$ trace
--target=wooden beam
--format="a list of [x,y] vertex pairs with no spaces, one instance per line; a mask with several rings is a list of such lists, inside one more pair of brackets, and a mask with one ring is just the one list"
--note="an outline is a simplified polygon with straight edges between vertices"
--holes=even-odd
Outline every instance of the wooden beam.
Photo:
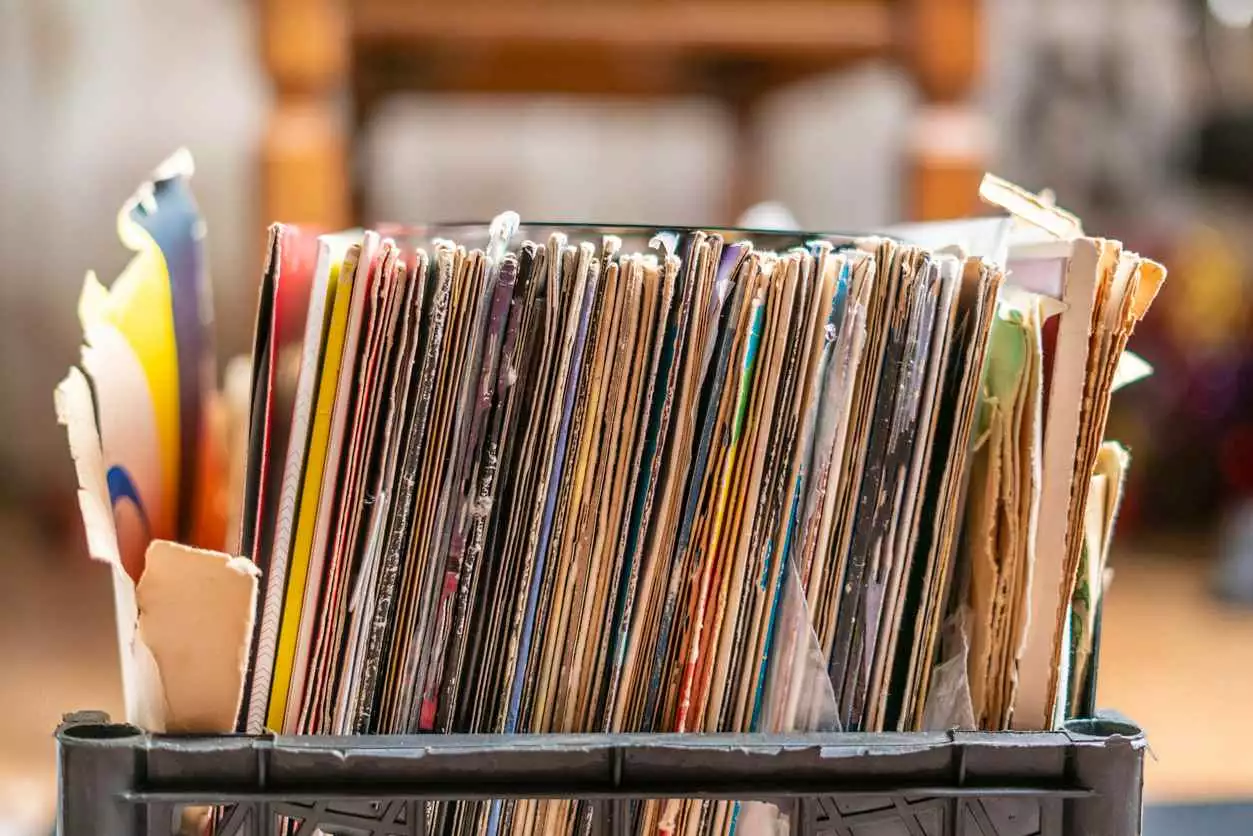
[[367,41],[358,45],[354,74],[365,78],[359,81],[382,95],[405,91],[457,94],[556,94],[651,98],[691,95],[724,96],[728,77],[752,76],[755,93],[780,87],[818,74],[837,70],[867,56],[846,52],[834,52],[825,57],[782,55],[772,60],[622,49],[590,50],[581,45],[543,46],[524,42],[490,47],[431,44],[420,49],[402,42]]
[[886,52],[897,42],[890,3],[864,0],[772,0],[766,3],[743,0],[677,0],[673,2],[548,2],[543,5],[409,0],[358,0],[353,5],[352,29],[355,37],[366,39],[397,39],[429,45],[451,44],[489,49],[520,43],[548,46],[576,44],[587,50],[619,49],[768,57],[782,53],[823,55],[850,50],[864,54]]

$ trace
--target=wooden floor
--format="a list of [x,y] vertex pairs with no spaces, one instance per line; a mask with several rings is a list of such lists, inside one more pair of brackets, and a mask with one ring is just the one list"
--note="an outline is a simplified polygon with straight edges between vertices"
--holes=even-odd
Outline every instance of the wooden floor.
[[3,558],[4,580],[0,582],[0,834],[46,834],[49,811],[55,809],[55,754],[51,734],[64,712],[98,706],[115,717],[122,717],[121,691],[116,671],[116,647],[109,576],[103,565],[92,564],[86,556],[76,530],[71,544],[52,546],[16,517],[0,515],[0,543],[4,544]]
[[[1153,752],[1146,774],[1147,798],[1158,801],[1253,797],[1253,724],[1244,713],[1253,708],[1253,613],[1226,610],[1207,596],[1208,568],[1201,545],[1184,541],[1173,545],[1125,550],[1115,558],[1116,575],[1106,609],[1099,703],[1117,708],[1147,729]],[[72,546],[50,547],[16,518],[0,516],[0,542],[4,543],[5,580],[0,585],[0,835],[46,832],[55,794],[52,731],[63,711],[97,707],[120,717],[120,692],[115,673],[113,624],[107,573],[88,562],[75,538]]]
[[1098,705],[1116,708],[1145,728],[1153,752],[1146,767],[1146,794],[1151,801],[1253,798],[1253,725],[1248,714],[1253,708],[1253,611],[1225,607],[1209,596],[1210,563],[1197,545],[1184,542],[1125,550],[1115,556],[1115,575],[1104,614]]

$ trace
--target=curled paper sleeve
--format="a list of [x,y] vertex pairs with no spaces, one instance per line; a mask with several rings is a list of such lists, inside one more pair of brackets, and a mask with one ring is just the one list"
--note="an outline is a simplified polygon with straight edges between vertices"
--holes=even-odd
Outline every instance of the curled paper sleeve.
[[250,562],[218,552],[200,550],[157,539],[148,544],[145,569],[137,585],[123,567],[105,479],[105,471],[90,388],[83,373],[74,367],[54,392],[58,420],[66,427],[79,485],[78,493],[90,557],[107,564],[111,570],[126,721],[151,732],[211,733],[232,731],[242,692],[259,573]]

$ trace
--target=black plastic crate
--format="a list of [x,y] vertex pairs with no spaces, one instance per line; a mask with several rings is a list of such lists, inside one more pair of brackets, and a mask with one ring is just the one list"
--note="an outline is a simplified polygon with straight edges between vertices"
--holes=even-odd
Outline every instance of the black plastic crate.
[[1055,732],[758,735],[650,734],[619,735],[231,736],[155,736],[92,711],[69,716],[58,730],[59,832],[64,836],[169,836],[182,807],[219,806],[218,836],[278,834],[284,818],[296,821],[287,832],[422,836],[430,801],[555,798],[578,800],[592,835],[626,835],[635,800],[654,798],[692,798],[771,802],[788,817],[788,836],[1133,836],[1140,833],[1144,737],[1139,727],[1112,713],[1074,722]]

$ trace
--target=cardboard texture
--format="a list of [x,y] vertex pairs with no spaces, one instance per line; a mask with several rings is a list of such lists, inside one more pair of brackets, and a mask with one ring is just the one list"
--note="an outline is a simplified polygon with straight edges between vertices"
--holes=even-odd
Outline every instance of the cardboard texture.
[[1059,208],[1048,198],[1034,194],[994,175],[985,174],[980,186],[980,197],[987,202],[1002,209],[1060,240],[1072,240],[1083,235],[1082,224],[1076,216]]
[[149,648],[163,687],[165,714],[163,730],[172,733],[224,732],[233,730],[248,662],[259,571],[250,560],[157,540],[148,546],[146,570],[134,590],[138,612],[136,640]]
[[[1012,719],[1013,729],[1041,729],[1049,727],[1066,698],[1064,654],[1068,645],[1065,629],[1080,563],[1088,494],[1113,390],[1137,375],[1136,367],[1122,356],[1129,336],[1154,300],[1166,274],[1160,265],[1123,250],[1117,242],[1085,237],[1077,219],[1045,200],[989,175],[980,189],[981,198],[1013,214],[1037,234],[1021,230],[1018,267],[1030,289],[1044,290],[1053,284],[1051,275],[1062,275],[1060,312],[1047,389],[1039,520],[1044,521],[1038,528],[1020,679]],[[1040,242],[1040,230],[1059,241],[1054,245]],[[1015,248],[1011,242],[1011,270],[1015,269]]]
[[90,389],[83,373],[73,368],[54,393],[58,420],[66,427],[79,484],[78,493],[90,556],[111,567],[126,721],[148,731],[194,733],[233,731],[247,663],[259,573],[249,560],[161,541],[152,541],[145,552],[146,566],[137,586],[122,565],[114,520],[110,505]]
[[[109,291],[90,278],[83,293],[84,360],[55,391],[58,420],[67,427],[91,556],[111,566],[128,721],[150,731],[285,733],[910,731],[951,722],[988,729],[1049,729],[1080,696],[1094,666],[1100,588],[1127,457],[1102,442],[1111,391],[1148,373],[1122,351],[1165,278],[1161,267],[1104,239],[1084,237],[1078,220],[1041,197],[989,176],[980,194],[1011,216],[894,228],[887,238],[737,231],[555,231],[518,243],[519,218],[508,212],[474,233],[428,230],[312,237],[275,225],[263,280],[251,370],[235,368],[224,404],[250,428],[232,439],[241,557],[177,544],[205,500],[178,476],[199,481],[214,456],[183,457],[187,423],[174,407],[194,341],[172,339],[163,319],[185,293],[150,250],[135,269],[149,295],[133,302],[133,278]],[[437,830],[567,831],[585,811],[563,800],[440,806]],[[740,806],[722,801],[647,801],[638,820],[665,835],[734,832]],[[145,391],[165,417],[126,426],[121,419]],[[201,392],[193,428],[218,425],[199,411],[214,395]],[[129,363],[137,341],[154,356],[148,365]]]
[[1040,479],[1040,403],[1042,399],[1042,365],[1038,304],[1015,307],[1003,301],[992,331],[970,477],[964,545],[969,588],[966,597],[970,610],[970,687],[976,728],[988,729],[1006,728],[1012,714],[1024,621],[1033,568]]

